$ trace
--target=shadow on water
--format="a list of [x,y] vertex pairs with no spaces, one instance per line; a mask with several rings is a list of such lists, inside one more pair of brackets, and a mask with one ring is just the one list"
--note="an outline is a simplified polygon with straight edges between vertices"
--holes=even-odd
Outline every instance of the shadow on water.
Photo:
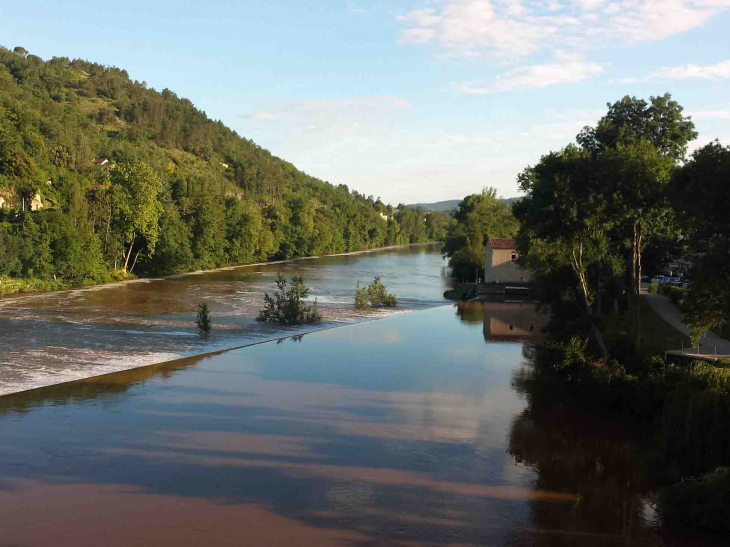
[[0,398],[0,512],[5,542],[27,545],[76,545],[105,544],[239,545],[243,543],[278,545],[670,545],[655,528],[641,468],[634,460],[633,445],[620,431],[586,425],[572,415],[532,406],[524,381],[530,370],[528,345],[488,341],[454,318],[450,306],[246,348],[132,370]]

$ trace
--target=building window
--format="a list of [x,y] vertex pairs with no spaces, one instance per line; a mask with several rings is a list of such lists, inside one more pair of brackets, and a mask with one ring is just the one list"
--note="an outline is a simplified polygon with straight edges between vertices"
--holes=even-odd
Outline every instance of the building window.
[[517,258],[517,254],[516,253],[512,253],[511,256],[511,261],[514,262],[515,262]]

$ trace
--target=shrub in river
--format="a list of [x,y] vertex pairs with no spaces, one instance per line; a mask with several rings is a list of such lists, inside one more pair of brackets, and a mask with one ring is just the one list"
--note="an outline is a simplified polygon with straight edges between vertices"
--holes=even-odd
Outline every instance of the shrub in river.
[[374,281],[368,286],[361,286],[359,280],[356,287],[355,294],[355,309],[368,309],[372,307],[395,307],[397,304],[397,299],[395,295],[387,292],[387,288],[383,285],[380,277],[375,277]]
[[286,278],[278,273],[276,282],[278,290],[271,296],[265,292],[264,301],[264,307],[258,315],[257,320],[267,322],[276,322],[290,325],[322,322],[322,317],[317,308],[317,300],[310,306],[306,306],[303,301],[307,296],[310,290],[305,285],[302,276],[294,276],[291,280],[291,288],[286,291],[287,283]]
[[709,531],[726,534],[730,532],[730,467],[719,467],[708,473],[697,478],[689,478],[669,487],[663,489],[660,493],[659,500],[664,522],[670,526],[686,526],[702,528]]
[[195,320],[197,326],[201,334],[205,335],[209,334],[212,328],[212,317],[208,306],[205,302],[199,305]]
[[361,286],[360,281],[358,281],[355,291],[355,309],[362,310],[370,308],[370,304],[368,298],[368,291],[366,286]]

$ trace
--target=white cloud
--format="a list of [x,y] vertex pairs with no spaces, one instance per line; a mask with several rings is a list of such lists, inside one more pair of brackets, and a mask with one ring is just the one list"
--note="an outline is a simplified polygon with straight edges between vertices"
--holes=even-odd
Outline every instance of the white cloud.
[[730,6],[730,0],[601,0],[565,0],[561,3],[542,0],[443,0],[439,7],[423,7],[395,17],[404,25],[400,38],[400,43],[433,42],[448,51],[450,56],[469,56],[486,53],[504,61],[515,61],[540,52],[550,52],[557,48],[569,47],[594,49],[600,45],[628,44],[657,40],[701,26],[711,18]]
[[604,71],[601,65],[594,63],[584,63],[577,60],[565,63],[536,65],[524,67],[514,70],[487,82],[464,84],[458,87],[457,92],[464,94],[485,94],[509,91],[542,88],[557,84],[576,83]]
[[657,80],[675,80],[698,79],[708,80],[719,79],[730,79],[730,60],[726,60],[714,65],[696,65],[690,64],[677,67],[664,67],[658,70],[651,72],[648,76],[640,78],[623,78],[612,81],[612,83],[623,84],[629,84]]
[[730,59],[714,65],[703,66],[690,64],[678,67],[666,67],[651,74],[653,78],[674,79],[723,79],[730,78]]
[[685,114],[694,118],[710,118],[718,120],[730,120],[730,110],[702,110],[698,111],[689,111]]

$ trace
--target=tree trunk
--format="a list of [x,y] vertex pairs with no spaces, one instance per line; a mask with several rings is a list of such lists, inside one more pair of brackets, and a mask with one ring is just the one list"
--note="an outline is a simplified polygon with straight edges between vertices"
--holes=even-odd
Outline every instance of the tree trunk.
[[123,268],[123,269],[126,274],[128,264],[132,251],[133,246],[136,236],[137,235],[133,232],[129,245],[129,248],[124,261]]
[[630,309],[634,308],[638,303],[638,296],[639,292],[637,288],[640,282],[640,275],[637,281],[637,264],[639,255],[638,250],[640,225],[638,220],[634,220],[631,243],[631,255],[629,269],[628,267],[629,275],[627,289],[628,295],[628,304]]
[[602,316],[602,296],[603,288],[602,267],[602,263],[599,259],[597,266],[597,288],[596,307],[596,311],[597,315]]
[[636,252],[636,265],[635,269],[636,273],[635,285],[635,289],[637,297],[637,305],[640,293],[641,281],[642,270],[641,263],[642,247],[643,237],[643,228],[641,222],[639,222],[638,227],[637,239]]
[[572,266],[579,280],[581,297],[587,318],[591,321],[591,332],[599,348],[601,355],[604,360],[608,360],[608,351],[600,331],[592,319],[593,314],[590,302],[589,294],[590,294],[583,264],[583,245],[581,241],[578,247],[578,254],[576,255],[574,247],[572,254]]
[[142,250],[143,249],[139,249],[135,255],[135,257],[131,267],[130,266],[129,273],[131,273],[132,272],[136,264],[138,257]]

